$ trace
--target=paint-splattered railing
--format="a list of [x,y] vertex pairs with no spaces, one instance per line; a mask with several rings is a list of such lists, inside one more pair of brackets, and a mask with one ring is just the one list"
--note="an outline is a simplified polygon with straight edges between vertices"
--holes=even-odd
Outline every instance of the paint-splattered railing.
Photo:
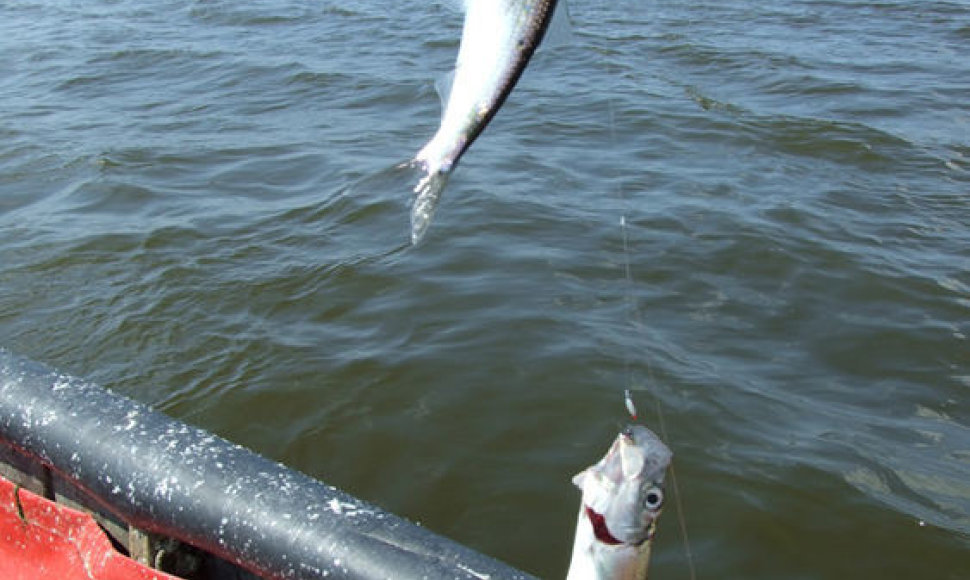
[[164,536],[195,547],[265,578],[529,578],[526,574],[334,488],[199,429],[175,421],[136,402],[0,349],[0,459],[23,464],[40,492],[53,497],[55,481],[68,482],[82,502],[94,502],[124,528],[115,535],[140,530],[129,538]]

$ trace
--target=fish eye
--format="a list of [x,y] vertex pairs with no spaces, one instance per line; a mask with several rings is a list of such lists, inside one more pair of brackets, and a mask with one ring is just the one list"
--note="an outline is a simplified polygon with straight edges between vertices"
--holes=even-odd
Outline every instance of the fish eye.
[[662,506],[664,497],[663,494],[663,490],[658,487],[651,487],[645,494],[644,504],[647,509],[652,510],[657,510]]

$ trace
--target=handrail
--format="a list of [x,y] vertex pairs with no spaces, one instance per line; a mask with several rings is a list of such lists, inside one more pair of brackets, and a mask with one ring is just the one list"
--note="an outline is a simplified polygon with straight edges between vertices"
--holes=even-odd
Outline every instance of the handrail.
[[143,530],[169,536],[219,556],[265,578],[468,578],[532,578],[524,573],[303,474],[290,469],[196,427],[189,426],[89,382],[59,372],[0,348],[0,442],[34,458],[69,480],[122,520]]

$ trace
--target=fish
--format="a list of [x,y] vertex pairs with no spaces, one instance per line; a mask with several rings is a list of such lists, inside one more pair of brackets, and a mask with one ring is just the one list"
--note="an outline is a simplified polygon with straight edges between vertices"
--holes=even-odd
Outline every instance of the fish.
[[572,554],[567,580],[641,580],[647,577],[652,541],[656,532],[657,521],[664,504],[664,477],[672,459],[672,452],[652,431],[641,425],[628,425],[620,432],[603,458],[574,477],[573,482],[582,493]]
[[430,225],[443,190],[458,161],[482,132],[509,96],[545,35],[561,0],[462,0],[466,14],[452,82],[445,101],[442,119],[438,130],[407,165],[418,170],[419,178],[413,189],[414,197],[411,208],[411,242],[417,245]]

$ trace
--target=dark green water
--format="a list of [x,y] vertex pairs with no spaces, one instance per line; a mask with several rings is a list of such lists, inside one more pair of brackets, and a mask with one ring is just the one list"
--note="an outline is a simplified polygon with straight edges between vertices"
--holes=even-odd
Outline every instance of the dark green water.
[[[624,419],[622,390],[631,385],[645,419],[672,447],[697,578],[970,578],[970,4],[964,1],[572,1],[573,42],[538,55],[516,91],[453,177],[427,240],[407,249],[407,196],[386,168],[413,155],[438,126],[439,106],[433,85],[456,55],[462,15],[431,2],[16,0],[0,4],[0,345],[92,380],[265,454],[535,574],[555,579],[565,573],[578,498],[568,479],[601,456]],[[673,502],[660,522],[652,578],[687,578],[689,568]]]

